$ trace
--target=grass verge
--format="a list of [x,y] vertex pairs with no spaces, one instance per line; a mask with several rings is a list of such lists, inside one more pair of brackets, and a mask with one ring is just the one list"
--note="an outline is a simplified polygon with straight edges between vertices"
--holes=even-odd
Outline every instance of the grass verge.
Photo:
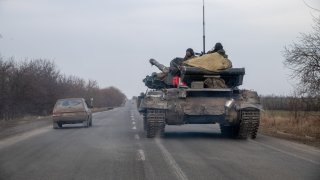
[[300,111],[296,112],[288,111],[279,111],[277,110],[275,111],[268,110],[261,113],[261,119],[260,132],[266,134],[274,136],[293,140],[301,142],[307,144],[315,146],[320,147],[320,111],[314,112],[310,112]]

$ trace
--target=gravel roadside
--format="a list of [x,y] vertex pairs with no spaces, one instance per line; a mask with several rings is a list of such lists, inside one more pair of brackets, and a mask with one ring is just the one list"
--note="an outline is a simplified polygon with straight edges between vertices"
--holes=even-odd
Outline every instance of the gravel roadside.
[[299,143],[304,144],[315,147],[320,149],[320,139],[319,139],[312,137],[304,136],[300,136],[283,132],[278,130],[274,128],[268,128],[261,126],[260,125],[259,132],[260,133],[269,136],[275,137],[281,139],[283,139]]
[[24,117],[24,118],[7,121],[0,121],[0,140],[12,136],[26,132],[31,131],[35,129],[51,125],[52,123],[52,117],[50,116],[47,116],[43,117]]

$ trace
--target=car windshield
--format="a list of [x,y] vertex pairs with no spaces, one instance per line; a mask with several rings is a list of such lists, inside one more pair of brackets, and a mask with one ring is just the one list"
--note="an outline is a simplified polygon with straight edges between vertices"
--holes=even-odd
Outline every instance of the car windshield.
[[59,100],[57,103],[55,108],[58,109],[65,109],[70,108],[77,109],[81,109],[83,108],[81,99],[65,99],[63,100]]

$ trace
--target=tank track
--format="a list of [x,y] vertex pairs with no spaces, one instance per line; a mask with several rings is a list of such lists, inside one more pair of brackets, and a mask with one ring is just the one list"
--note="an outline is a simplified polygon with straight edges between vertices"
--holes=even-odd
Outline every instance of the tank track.
[[260,111],[255,111],[255,113],[256,113],[254,117],[256,118],[253,120],[253,121],[251,129],[251,138],[254,139],[258,136],[257,135],[260,123]]
[[145,113],[143,113],[143,126],[145,132],[147,129],[147,114]]
[[153,138],[157,136],[163,137],[164,136],[165,126],[165,110],[157,109],[149,109],[147,110],[146,119],[146,133],[148,138]]
[[249,136],[253,139],[255,139],[256,138],[259,126],[260,118],[260,111],[258,110],[242,110],[238,113],[240,113],[240,120],[239,131],[237,137],[237,138],[242,139],[247,139],[248,135]]

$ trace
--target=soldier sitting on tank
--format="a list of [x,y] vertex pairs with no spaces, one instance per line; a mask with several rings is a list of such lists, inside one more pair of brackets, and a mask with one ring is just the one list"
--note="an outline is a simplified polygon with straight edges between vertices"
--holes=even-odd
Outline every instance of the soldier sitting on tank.
[[184,58],[177,58],[173,59],[170,63],[170,73],[174,76],[180,76],[180,72],[179,67],[180,66],[183,64],[181,63],[187,60],[195,57],[195,54],[192,48],[188,48],[186,51],[186,54]]
[[[211,78],[207,78],[204,82],[206,88],[227,88],[227,86],[225,82],[222,78],[217,77],[213,77]],[[213,53],[217,53],[224,57],[224,58],[228,58],[228,56],[225,52],[221,43],[219,42],[217,43],[216,43],[213,49],[207,52],[207,54]]]
[[223,48],[222,44],[219,42],[217,43],[216,43],[213,49],[207,52],[207,54],[214,53],[216,52],[223,56],[224,58],[228,58],[228,55],[226,54],[224,49]]

